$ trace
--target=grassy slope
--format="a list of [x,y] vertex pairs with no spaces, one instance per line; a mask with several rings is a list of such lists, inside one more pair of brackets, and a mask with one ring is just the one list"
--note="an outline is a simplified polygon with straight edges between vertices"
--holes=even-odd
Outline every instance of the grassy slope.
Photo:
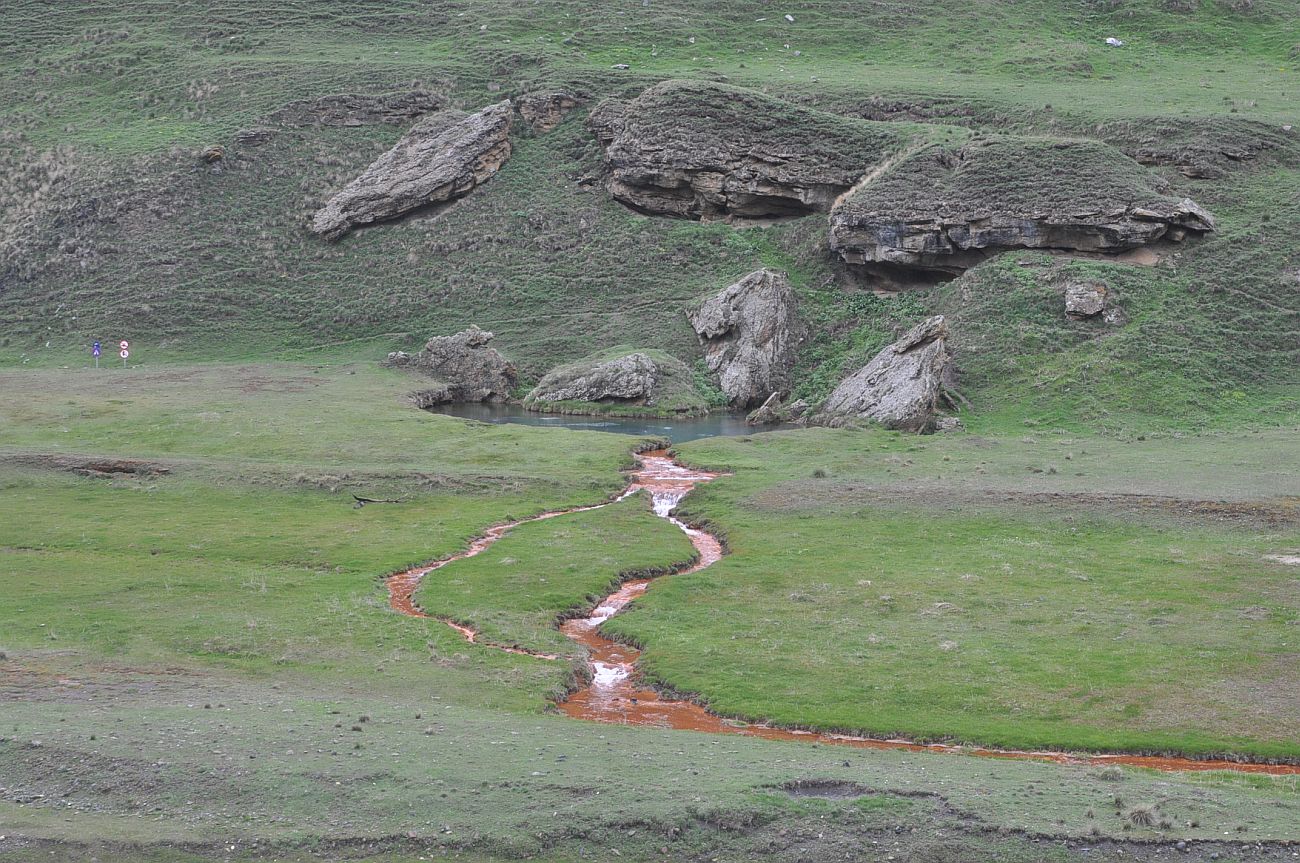
[[[800,395],[817,397],[915,318],[937,308],[976,319],[993,310],[1011,322],[993,347],[1020,373],[993,380],[974,362],[967,395],[1000,425],[1049,412],[1026,386],[1076,367],[1112,366],[1087,388],[1100,405],[1122,405],[1122,425],[1143,428],[1290,421],[1294,416],[1293,354],[1279,335],[1294,328],[1296,262],[1285,241],[1297,229],[1294,197],[1274,192],[1295,187],[1295,150],[1269,151],[1220,182],[1172,181],[1219,214],[1224,233],[1144,279],[1163,300],[1122,333],[1131,342],[1158,328],[1168,351],[1109,354],[1110,345],[1076,345],[1061,315],[1044,350],[1026,349],[1012,333],[1035,325],[1032,311],[1010,304],[999,311],[952,290],[884,299],[861,293],[831,264],[821,216],[770,229],[741,230],[639,217],[574,181],[598,167],[598,154],[580,113],[547,137],[517,136],[515,156],[488,186],[444,214],[362,232],[332,247],[303,230],[308,214],[401,134],[393,127],[286,130],[261,148],[235,146],[230,136],[286,102],[331,92],[432,87],[468,108],[537,86],[568,83],[592,95],[632,94],[661,77],[714,77],[851,113],[877,95],[937,106],[939,122],[1028,133],[1105,136],[1130,148],[1160,127],[1155,143],[1171,141],[1170,120],[1194,123],[1211,153],[1244,134],[1230,119],[1265,120],[1272,140],[1294,104],[1293,45],[1300,41],[1294,0],[1258,2],[1247,12],[1208,2],[1185,14],[1145,1],[1088,9],[1022,0],[997,3],[997,13],[926,2],[837,17],[832,3],[806,4],[792,22],[719,3],[588,10],[576,3],[549,3],[520,16],[512,3],[416,5],[399,3],[362,11],[282,3],[253,15],[184,4],[152,17],[147,4],[57,14],[20,3],[5,29],[13,48],[0,68],[7,83],[4,204],[8,256],[0,289],[0,362],[57,365],[81,361],[89,340],[128,337],[141,361],[255,356],[359,341],[377,353],[476,322],[495,331],[529,384],[554,365],[632,339],[692,360],[699,350],[680,312],[688,302],[765,263],[791,268],[815,330],[798,369]],[[993,296],[1014,294],[1024,279],[998,265],[979,277]],[[199,147],[226,143],[227,172],[196,171]],[[1212,336],[1216,367],[1186,367],[1182,355],[1203,345]],[[1118,427],[1092,405],[1063,418],[1064,422]],[[966,15],[978,18],[980,39],[958,39]],[[1110,32],[1129,42],[1117,51],[1101,43]]]

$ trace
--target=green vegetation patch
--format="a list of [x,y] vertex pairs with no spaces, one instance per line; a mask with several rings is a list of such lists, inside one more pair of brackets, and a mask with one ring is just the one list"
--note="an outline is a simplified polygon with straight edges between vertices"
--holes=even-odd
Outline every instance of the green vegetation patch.
[[555,630],[559,619],[584,611],[616,587],[623,578],[665,574],[690,561],[695,553],[685,535],[666,520],[653,515],[643,494],[596,510],[573,513],[517,526],[485,552],[429,573],[414,596],[417,603],[425,612],[473,627],[486,641],[582,658],[582,650]]

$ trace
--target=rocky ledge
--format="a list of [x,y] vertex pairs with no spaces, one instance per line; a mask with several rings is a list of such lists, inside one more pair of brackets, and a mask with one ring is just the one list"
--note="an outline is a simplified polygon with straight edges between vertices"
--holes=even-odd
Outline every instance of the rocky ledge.
[[901,125],[846,118],[798,106],[752,91],[714,83],[669,81],[654,85],[630,101],[606,100],[593,111],[588,123],[604,148],[609,190],[616,200],[643,212],[693,219],[765,219],[829,211],[837,196],[853,185],[871,165],[904,148],[913,132]]
[[316,99],[291,102],[266,117],[265,122],[290,127],[313,126],[333,126],[354,127],[379,124],[405,125],[424,115],[447,107],[446,95],[422,90],[380,94],[340,94],[323,96]]
[[787,275],[780,271],[764,269],[753,272],[686,312],[689,321],[700,340],[708,368],[718,375],[721,389],[727,395],[730,408],[739,410],[762,404],[774,394],[784,394],[790,387],[790,374],[801,332],[794,295]]
[[932,431],[936,423],[935,413],[947,378],[952,374],[951,357],[946,348],[948,329],[943,316],[935,316],[915,326],[901,338],[880,352],[865,366],[841,382],[811,419],[814,424],[834,426],[852,425],[861,421],[879,422],[887,428],[918,432]]
[[470,115],[455,110],[439,111],[416,124],[392,149],[386,152],[314,215],[312,230],[334,241],[356,227],[397,217],[417,208],[458,199],[491,177],[509,157],[511,150],[508,134],[514,112],[508,99]]
[[387,365],[415,370],[436,379],[438,383],[427,389],[411,394],[411,401],[421,408],[452,402],[502,402],[508,399],[517,375],[515,367],[495,349],[488,346],[494,334],[473,326],[466,330],[450,336],[434,337],[428,340],[423,349],[413,355],[399,351],[388,354]]
[[998,138],[968,143],[960,149],[931,144],[866,177],[831,213],[830,245],[849,264],[885,264],[956,273],[1001,250],[1027,248],[1116,253],[1161,240],[1179,241],[1190,235],[1214,231],[1214,218],[1193,201],[1168,194],[1161,179],[1108,145],[1096,142],[1022,138]]
[[667,413],[693,414],[707,412],[707,403],[693,388],[689,369],[680,361],[660,351],[616,348],[559,367],[548,372],[523,401],[527,409],[545,412],[576,413],[603,413],[607,412],[660,414]]

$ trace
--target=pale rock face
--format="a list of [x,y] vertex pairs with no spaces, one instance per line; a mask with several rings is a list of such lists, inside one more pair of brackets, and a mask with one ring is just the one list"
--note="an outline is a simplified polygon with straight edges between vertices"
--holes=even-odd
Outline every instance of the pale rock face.
[[1092,317],[1100,313],[1105,309],[1107,292],[1105,285],[1093,282],[1067,284],[1065,292],[1065,311],[1068,316],[1076,318],[1087,318]]
[[935,316],[917,325],[897,341],[880,352],[864,367],[841,382],[822,406],[813,422],[833,426],[850,424],[858,420],[876,421],[887,428],[919,432],[932,431],[935,423],[935,412],[951,360],[945,346],[948,330],[943,316]]
[[609,401],[634,402],[648,405],[652,403],[659,376],[659,370],[654,360],[643,353],[636,352],[582,368],[566,367],[552,371],[527,396],[526,403],[574,401],[596,402]]
[[786,273],[765,268],[751,273],[685,313],[703,345],[707,367],[719,376],[720,386],[733,409],[744,409],[762,403],[774,393],[785,393],[790,385],[789,374],[794,362],[800,331],[795,298]]
[[552,130],[561,123],[564,119],[579,103],[579,98],[574,94],[562,91],[546,91],[527,94],[517,99],[517,109],[524,120],[535,133],[543,134]]
[[418,208],[460,198],[495,174],[512,152],[508,136],[513,113],[508,99],[468,116],[458,111],[439,111],[416,124],[402,139],[327,203],[313,218],[312,230],[335,241],[355,227],[393,218]]
[[413,355],[395,351],[387,357],[390,365],[414,369],[440,381],[442,385],[411,395],[412,401],[421,407],[450,402],[506,401],[516,380],[516,368],[496,350],[488,346],[494,335],[475,326],[450,336],[430,338],[422,350]]

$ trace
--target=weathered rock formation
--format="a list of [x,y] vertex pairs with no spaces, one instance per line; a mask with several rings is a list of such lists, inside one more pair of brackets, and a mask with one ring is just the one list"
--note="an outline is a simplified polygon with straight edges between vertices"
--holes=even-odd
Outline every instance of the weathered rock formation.
[[933,430],[936,410],[951,360],[945,346],[948,330],[943,316],[935,316],[915,326],[897,341],[880,352],[864,367],[841,382],[821,407],[813,422],[833,426],[846,425],[862,419],[877,422],[888,428],[920,432]]
[[313,218],[312,229],[333,241],[358,226],[393,218],[427,205],[450,201],[462,196],[491,177],[509,157],[511,150],[508,134],[513,112],[509,101],[503,101],[470,115],[457,111],[440,111],[417,124],[402,139],[327,203]]
[[574,94],[562,91],[543,91],[524,95],[517,100],[517,109],[524,120],[535,133],[542,134],[550,131],[560,124],[568,113],[579,105],[579,98]]
[[753,272],[685,313],[700,340],[709,369],[718,374],[721,387],[733,409],[745,409],[761,403],[774,393],[784,394],[789,389],[789,377],[800,335],[795,298],[786,273],[765,269]]
[[970,143],[956,150],[937,145],[927,146],[870,175],[835,207],[831,214],[830,246],[848,263],[897,265],[956,273],[993,253],[1010,248],[1062,249],[1084,252],[1120,252],[1162,239],[1177,241],[1189,234],[1214,231],[1214,218],[1193,201],[1164,194],[1159,178],[1108,145],[1095,142],[1018,138],[1000,138]]
[[389,365],[417,370],[439,381],[438,385],[411,395],[411,399],[420,407],[452,402],[504,401],[508,399],[517,375],[515,367],[495,349],[488,346],[494,335],[475,326],[450,336],[430,338],[421,351],[411,355],[401,352],[389,353],[387,361]]
[[291,127],[312,126],[338,126],[351,127],[377,124],[406,125],[420,116],[447,108],[447,99],[444,95],[421,90],[383,94],[347,94],[327,95],[311,100],[300,100],[289,103],[266,117],[265,122]]
[[666,81],[651,87],[631,101],[607,100],[594,110],[588,123],[605,149],[609,191],[617,200],[644,212],[694,219],[750,218],[762,219],[829,211],[837,196],[854,184],[870,166],[903,148],[911,133],[901,125],[849,119],[794,105],[752,91],[708,82]]
[[703,412],[707,406],[690,384],[690,372],[682,362],[658,351],[615,351],[593,355],[551,370],[525,398],[524,406],[533,410],[581,411],[579,403],[641,407],[662,411]]

